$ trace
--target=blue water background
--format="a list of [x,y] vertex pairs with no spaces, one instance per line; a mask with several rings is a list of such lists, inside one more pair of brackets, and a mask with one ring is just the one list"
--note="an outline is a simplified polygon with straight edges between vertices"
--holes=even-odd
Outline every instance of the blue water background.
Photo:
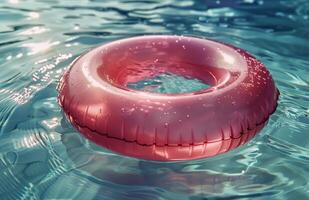
[[[0,199],[102,199],[110,200],[143,199],[197,200],[202,199],[289,199],[304,200],[309,199],[309,134],[309,1],[305,0],[220,0],[216,1],[206,0],[189,1],[167,0],[126,0],[122,1],[72,0],[46,0],[42,1],[0,0]],[[115,154],[93,144],[78,134],[64,118],[56,99],[57,94],[56,87],[60,77],[71,61],[83,52],[97,45],[122,38],[150,34],[168,34],[189,35],[208,38],[232,44],[247,50],[263,62],[269,69],[281,93],[278,110],[272,116],[268,124],[257,137],[244,146],[226,154],[211,158],[177,163],[160,163],[144,161]]]
[[143,79],[143,80],[136,82],[128,82],[127,87],[134,90],[148,92],[166,94],[174,94],[189,93],[204,90],[210,87],[211,86],[207,84],[198,79],[190,77],[184,77],[176,74],[170,73],[165,73],[152,77]]

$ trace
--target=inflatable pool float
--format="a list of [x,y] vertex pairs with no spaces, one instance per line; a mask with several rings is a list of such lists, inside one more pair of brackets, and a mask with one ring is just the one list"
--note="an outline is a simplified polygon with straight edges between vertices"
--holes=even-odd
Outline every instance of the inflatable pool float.
[[[97,144],[124,155],[145,159],[156,160],[187,160],[214,156],[231,150],[247,142],[259,132],[266,124],[270,115],[276,110],[279,93],[269,72],[262,63],[242,49],[210,40],[191,37],[173,36],[141,36],[116,41],[100,46],[82,55],[73,62],[62,78],[58,87],[59,93],[58,100],[66,115],[73,125],[86,137]],[[133,83],[157,76],[165,73],[169,73],[189,78],[198,79],[211,87],[199,91],[176,94],[161,94],[135,90],[128,87],[128,84]]]

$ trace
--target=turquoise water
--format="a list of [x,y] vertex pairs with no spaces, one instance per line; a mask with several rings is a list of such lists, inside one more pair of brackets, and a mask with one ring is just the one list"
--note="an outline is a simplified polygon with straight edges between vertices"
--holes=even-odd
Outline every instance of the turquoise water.
[[[79,199],[83,200],[94,199],[118,200],[131,199],[158,199],[185,200],[220,199],[293,199],[302,200],[309,199],[309,135],[309,41],[309,2],[305,0],[237,0],[161,1],[157,0],[95,1],[64,1],[50,0],[42,1],[0,0],[0,199]],[[65,119],[56,101],[57,92],[56,87],[59,79],[70,62],[84,51],[97,45],[118,39],[145,34],[176,34],[193,35],[217,40],[238,46],[249,51],[266,64],[273,76],[281,93],[279,107],[261,133],[250,142],[237,150],[213,158],[174,163],[160,163],[144,161],[115,154],[93,144],[79,135]]]
[[132,89],[140,91],[158,93],[169,94],[173,94],[188,93],[198,91],[209,88],[210,86],[202,82],[201,80],[193,78],[183,77],[176,74],[168,73],[164,73],[157,76],[147,79],[136,82],[131,82],[127,84],[128,87]]

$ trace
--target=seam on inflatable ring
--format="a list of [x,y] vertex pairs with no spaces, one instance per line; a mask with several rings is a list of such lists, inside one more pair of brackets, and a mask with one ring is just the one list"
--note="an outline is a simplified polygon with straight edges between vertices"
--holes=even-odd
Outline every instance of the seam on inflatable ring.
[[[130,140],[122,139],[104,134],[97,133],[97,131],[91,129],[86,126],[83,126],[79,125],[74,119],[73,124],[83,129],[87,129],[94,134],[100,136],[118,140],[129,143],[135,143],[142,146],[155,146],[162,147],[166,146],[171,147],[182,146],[186,147],[193,146],[197,146],[207,144],[216,143],[222,141],[234,140],[239,139],[244,135],[249,133],[244,133],[240,132],[240,136],[238,137],[231,137],[227,139],[219,140],[212,141],[208,142],[207,141],[202,143],[197,144],[191,143],[183,145],[184,144],[176,144],[178,145],[173,144],[157,145],[156,143],[150,144],[143,144],[139,143],[136,139],[131,141]],[[260,123],[256,123],[256,124],[255,128],[246,130],[250,131],[256,130],[257,127],[267,122],[269,118],[265,119],[267,120],[264,120]]]
[[[106,138],[116,139],[125,142],[131,143],[135,143],[142,146],[155,146],[162,147],[167,146],[169,147],[182,146],[186,147],[191,146],[197,146],[207,144],[216,143],[222,141],[234,140],[239,139],[245,134],[249,134],[248,133],[240,132],[240,136],[236,138],[237,137],[231,137],[227,139],[213,141],[207,142],[208,141],[198,144],[196,144],[192,143],[184,145],[182,144],[172,145],[168,144],[162,145],[157,145],[156,143],[150,144],[142,144],[137,141],[138,140],[129,141],[131,140],[122,139],[104,134],[97,133],[97,131],[91,129],[86,126],[83,126],[79,125],[73,118],[73,124],[83,129],[87,129],[93,133],[99,136],[108,137]],[[268,117],[259,123],[256,123],[254,128],[253,129],[247,128],[247,132],[250,131],[256,130],[257,127],[265,123],[269,120],[269,117]],[[270,116],[274,111],[273,111],[268,115]],[[274,110],[276,110],[275,108]]]
[[[238,137],[231,137],[227,139],[217,140],[208,142],[206,141],[203,142],[198,144],[191,143],[183,145],[184,144],[180,144],[174,145],[176,144],[171,144],[157,145],[156,143],[150,144],[142,144],[137,141],[137,139],[136,139],[132,141],[126,140],[125,138],[121,139],[116,137],[110,136],[109,135],[105,133],[105,134],[100,133],[97,131],[90,128],[89,127],[80,125],[70,114],[70,112],[67,113],[68,119],[78,128],[87,129],[94,134],[96,134],[96,135],[118,140],[129,143],[135,143],[138,145],[145,146],[149,146],[166,147],[164,146],[171,147],[182,146],[187,147],[203,145],[208,144],[215,143],[223,141],[233,140],[240,139],[244,134],[248,134],[247,132],[250,131],[256,130],[257,127],[261,125],[266,123],[269,119],[269,117],[276,111],[278,104],[277,100],[278,101],[280,93],[278,89],[277,88],[277,93],[275,103],[276,101],[274,108],[268,113],[267,117],[262,120],[261,122],[257,123],[255,123],[255,127],[251,129],[248,127],[246,128],[246,133],[242,131],[240,132],[240,136]],[[257,134],[256,132],[254,135]],[[229,148],[227,149],[230,149],[230,145]]]

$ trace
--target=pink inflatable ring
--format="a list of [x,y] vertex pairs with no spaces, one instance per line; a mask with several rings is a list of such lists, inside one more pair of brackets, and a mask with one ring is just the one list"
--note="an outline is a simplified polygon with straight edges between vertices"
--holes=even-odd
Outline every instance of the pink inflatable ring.
[[[143,159],[158,160],[187,160],[214,156],[231,150],[245,143],[258,133],[265,125],[269,117],[276,109],[279,93],[270,74],[261,62],[243,50],[232,46],[204,39],[178,36],[140,36],[116,41],[97,47],[76,59],[61,80],[58,88],[59,92],[59,102],[71,123],[85,136],[92,141],[113,151],[126,155]],[[212,87],[200,91],[178,94],[159,94],[130,89],[127,85],[136,82],[162,74],[163,73],[170,73],[200,80]]]

